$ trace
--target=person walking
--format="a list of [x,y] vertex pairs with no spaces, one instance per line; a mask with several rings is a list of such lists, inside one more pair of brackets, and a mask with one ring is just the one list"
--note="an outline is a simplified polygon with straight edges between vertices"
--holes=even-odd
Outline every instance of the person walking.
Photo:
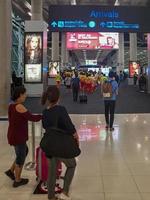
[[[106,129],[110,129],[110,131],[113,131],[114,129],[113,125],[114,119],[115,106],[116,102],[116,98],[118,94],[118,85],[115,79],[115,75],[114,72],[111,71],[109,74],[109,78],[108,83],[110,86],[107,88],[110,88],[106,92],[107,95],[102,97],[104,97],[105,114],[106,128]],[[104,89],[104,86],[103,87]]]
[[25,100],[27,95],[26,93],[26,89],[22,86],[15,88],[14,92],[12,97],[13,103],[10,104],[8,110],[8,117],[9,123],[7,136],[9,144],[14,147],[16,156],[16,158],[10,169],[5,172],[5,173],[8,177],[14,181],[13,183],[13,187],[19,187],[19,186],[27,184],[29,180],[24,178],[21,178],[21,175],[23,167],[26,157],[28,153],[28,147],[26,143],[28,139],[28,121],[32,121],[36,122],[41,120],[42,119],[42,115],[34,115],[29,112],[24,106],[23,103]]
[[[79,140],[78,135],[74,126],[65,108],[65,107],[62,106],[58,104],[60,95],[59,89],[55,86],[49,86],[42,96],[42,105],[45,105],[47,102],[47,107],[43,112],[43,117],[42,121],[43,127],[46,131],[47,130],[52,127],[55,127],[60,129],[63,130],[68,133],[68,138],[69,137],[71,137],[69,135],[73,135],[79,145]],[[75,158],[67,159],[63,158],[59,158],[52,155],[52,157],[48,157],[48,178],[47,182],[48,192],[48,199],[51,200],[56,200],[55,191],[56,177],[56,173],[57,163],[60,161],[64,163],[66,167],[66,172],[64,178],[64,183],[62,192],[59,196],[58,199],[63,200],[70,200],[69,191],[70,187],[74,174],[76,166],[76,162]]]
[[57,87],[60,88],[61,82],[61,76],[59,72],[57,72],[57,74],[55,78]]
[[135,86],[136,86],[138,78],[138,74],[135,72],[133,77],[134,85]]
[[73,100],[75,102],[77,102],[78,98],[78,94],[80,89],[80,80],[78,76],[78,74],[79,73],[75,72],[75,76],[76,77],[72,78],[72,86]]

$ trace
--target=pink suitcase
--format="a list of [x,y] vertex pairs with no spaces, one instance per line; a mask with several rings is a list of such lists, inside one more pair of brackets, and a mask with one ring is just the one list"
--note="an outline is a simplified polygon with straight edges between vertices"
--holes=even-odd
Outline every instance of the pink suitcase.
[[[45,154],[40,147],[37,147],[36,152],[36,172],[37,180],[41,183],[40,185],[42,192],[44,189],[45,193],[46,191],[45,187],[48,176],[48,162],[46,157]],[[61,161],[59,164],[58,162],[57,171],[57,179],[59,179],[62,171],[62,166]],[[61,187],[60,189],[59,184],[56,184],[56,189],[54,190],[58,193],[61,192]]]
[[[43,181],[47,181],[48,173],[48,162],[46,157],[45,154],[39,146],[36,150],[36,175],[39,180]],[[61,163],[62,162],[58,163],[57,170],[57,179],[59,179],[62,171],[62,165]]]

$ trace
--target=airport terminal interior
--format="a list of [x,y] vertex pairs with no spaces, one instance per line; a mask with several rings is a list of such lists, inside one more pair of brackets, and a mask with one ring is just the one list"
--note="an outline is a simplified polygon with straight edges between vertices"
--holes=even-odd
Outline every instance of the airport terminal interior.
[[[41,103],[41,96],[48,86],[56,86],[60,91],[59,104],[65,107],[77,131],[81,153],[76,159],[77,165],[69,193],[62,199],[60,194],[63,186],[66,167],[62,162],[62,170],[55,188],[58,198],[48,198],[53,200],[150,200],[150,22],[150,0],[144,0],[0,0],[0,42],[1,46],[0,53],[0,174],[0,200],[48,200],[47,182],[42,180],[40,172],[47,169],[42,163],[43,157],[37,158],[37,149],[44,134],[44,129],[41,121],[35,122],[28,121],[28,130],[29,138],[27,142],[29,152],[22,170],[22,177],[29,179],[28,183],[15,188],[13,181],[5,174],[15,159],[14,147],[8,144],[7,135],[9,123],[8,112],[8,106],[14,103],[11,98],[17,87],[24,86],[27,91],[27,97],[23,105],[33,114],[42,114],[45,107]],[[108,127],[105,118],[106,112],[104,103],[114,96],[104,96],[104,83],[111,84],[113,80],[117,85],[115,96],[116,107],[114,113],[114,125]],[[78,99],[74,97],[73,82],[77,74],[79,82]],[[114,94],[112,85],[110,93]]]

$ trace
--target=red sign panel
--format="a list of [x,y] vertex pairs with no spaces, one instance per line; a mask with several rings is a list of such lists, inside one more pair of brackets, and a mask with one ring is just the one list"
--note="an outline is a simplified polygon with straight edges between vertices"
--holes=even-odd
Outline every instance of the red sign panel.
[[119,47],[119,37],[118,33],[109,33],[91,32],[67,32],[67,48],[68,50],[83,49],[118,49]]

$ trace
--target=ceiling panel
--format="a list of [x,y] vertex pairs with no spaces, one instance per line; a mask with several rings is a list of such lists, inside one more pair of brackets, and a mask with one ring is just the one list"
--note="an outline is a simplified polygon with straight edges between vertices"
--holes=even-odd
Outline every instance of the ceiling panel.
[[[77,5],[115,5],[113,4],[117,1],[120,5],[145,5],[150,1],[148,0],[74,0],[74,3],[75,1]],[[70,5],[72,1],[73,0],[44,0],[44,3],[49,4],[66,4]]]
[[116,0],[76,0],[77,5],[113,5],[115,1]]

